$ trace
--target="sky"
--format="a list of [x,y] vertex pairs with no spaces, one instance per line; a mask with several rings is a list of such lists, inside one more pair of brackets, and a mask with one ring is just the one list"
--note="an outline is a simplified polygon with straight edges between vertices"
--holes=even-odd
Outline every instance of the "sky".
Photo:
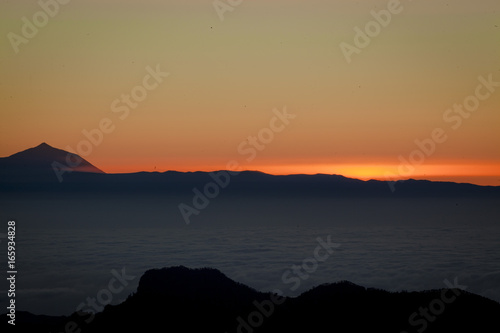
[[256,170],[274,174],[313,173],[337,174],[364,179],[405,179],[409,178],[469,182],[484,185],[500,185],[500,4],[499,0],[369,1],[337,0],[287,1],[185,0],[58,0],[25,1],[1,0],[0,5],[0,156],[7,156],[42,143],[78,153],[105,172],[168,171],[206,171],[233,168]]

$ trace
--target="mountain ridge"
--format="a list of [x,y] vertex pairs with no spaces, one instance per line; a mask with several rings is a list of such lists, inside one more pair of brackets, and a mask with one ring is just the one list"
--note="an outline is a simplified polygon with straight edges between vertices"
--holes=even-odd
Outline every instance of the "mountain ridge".
[[281,296],[275,293],[260,292],[229,278],[217,269],[209,268],[191,268],[178,266],[147,270],[141,277],[136,292],[132,294],[122,303],[115,305],[107,305],[102,312],[94,313],[84,311],[61,317],[40,316],[20,311],[16,326],[24,331],[48,332],[52,331],[63,332],[69,321],[82,332],[145,331],[159,327],[180,328],[184,331],[229,332],[247,333],[254,332],[299,331],[319,331],[327,327],[335,328],[339,332],[365,331],[369,329],[388,332],[417,331],[423,329],[428,332],[484,331],[495,327],[500,328],[496,315],[500,312],[500,304],[493,301],[457,288],[429,290],[418,292],[392,292],[360,286],[348,281],[324,284],[313,288],[296,297]]
[[[126,191],[131,188],[138,191],[151,192],[189,192],[196,187],[202,187],[211,183],[225,189],[225,181],[231,190],[244,193],[278,192],[285,195],[303,193],[325,195],[395,195],[426,195],[488,195],[500,196],[500,186],[486,186],[463,183],[408,179],[391,182],[379,180],[361,180],[340,175],[319,173],[312,175],[304,174],[274,175],[256,171],[246,171],[236,172],[228,170],[185,172],[169,170],[164,172],[106,173],[79,156],[51,146],[45,143],[0,159],[0,191],[11,191],[15,189],[26,191],[89,191],[93,190],[106,191]],[[68,159],[81,162],[73,168],[67,166]]]

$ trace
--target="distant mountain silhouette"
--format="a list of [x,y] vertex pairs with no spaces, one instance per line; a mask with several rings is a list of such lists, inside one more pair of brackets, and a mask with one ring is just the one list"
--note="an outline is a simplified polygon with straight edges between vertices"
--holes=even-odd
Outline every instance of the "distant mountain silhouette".
[[[362,287],[346,281],[318,286],[295,298],[280,298],[276,294],[259,292],[233,281],[217,270],[208,268],[190,269],[181,266],[149,270],[141,277],[137,291],[121,304],[114,306],[106,306],[104,311],[95,315],[83,312],[75,313],[68,317],[57,317],[37,316],[24,312],[18,312],[16,327],[20,332],[64,332],[67,325],[71,325],[73,331],[90,332],[134,332],[165,331],[200,332],[238,332],[242,333],[263,332],[318,332],[322,331],[343,332],[458,332],[498,332],[500,328],[498,319],[500,304],[482,297],[457,289],[446,289],[417,292],[390,292]],[[5,326],[8,321],[4,318],[1,325]]]
[[42,144],[0,159],[0,180],[5,180],[14,178],[16,180],[46,180],[48,179],[57,181],[57,176],[53,169],[80,172],[105,173],[78,155],[59,149],[53,147],[43,142]]
[[[228,189],[233,194],[255,195],[310,196],[375,197],[386,196],[419,196],[424,197],[445,196],[500,196],[500,186],[482,186],[449,182],[435,182],[423,180],[414,180],[398,181],[388,186],[388,182],[375,180],[365,181],[349,178],[339,175],[329,175],[325,174],[307,175],[303,174],[276,176],[254,171],[243,171],[236,175],[229,175],[229,172],[223,170],[214,172],[179,172],[175,171],[159,172],[142,172],[126,174],[107,174],[79,156],[43,143],[38,146],[0,159],[0,191],[59,191],[68,192],[91,191],[129,193],[157,193],[193,196],[192,189],[196,187],[202,190],[205,185],[211,183]],[[54,170],[54,162],[58,170],[70,170],[59,175]],[[68,158],[70,163],[80,161],[76,167],[68,166]],[[397,189],[395,193],[390,189]],[[219,185],[228,182],[225,186]]]

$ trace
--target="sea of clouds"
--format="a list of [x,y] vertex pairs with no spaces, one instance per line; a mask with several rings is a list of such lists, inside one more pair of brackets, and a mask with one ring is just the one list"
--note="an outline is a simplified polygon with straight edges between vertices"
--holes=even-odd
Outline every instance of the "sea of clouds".
[[[422,226],[294,226],[261,226],[207,227],[190,228],[182,227],[75,228],[24,230],[18,241],[18,289],[17,298],[18,310],[26,310],[38,314],[60,315],[72,313],[79,304],[106,288],[112,276],[111,270],[126,270],[127,274],[137,276],[122,292],[113,295],[112,303],[119,303],[135,290],[142,274],[148,269],[180,265],[191,267],[211,267],[219,269],[230,278],[262,291],[269,291],[278,288],[291,297],[320,284],[346,280],[368,287],[382,288],[391,291],[445,288],[444,279],[452,281],[457,277],[460,284],[467,286],[467,290],[500,302],[500,227],[492,226],[478,228],[471,226],[442,227]],[[301,265],[307,257],[313,259],[318,237],[328,238],[341,245],[306,278],[301,278],[299,288],[292,290],[292,283],[284,281],[283,274],[294,265]]]

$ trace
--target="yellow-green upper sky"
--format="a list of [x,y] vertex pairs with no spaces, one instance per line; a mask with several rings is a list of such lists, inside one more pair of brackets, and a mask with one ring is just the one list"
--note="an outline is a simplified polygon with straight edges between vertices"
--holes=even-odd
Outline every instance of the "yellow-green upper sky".
[[[3,0],[0,4],[0,156],[6,156],[44,142],[62,149],[72,149],[106,172],[225,169],[229,160],[235,160],[242,168],[274,173],[332,173],[361,178],[423,178],[467,181],[483,184],[500,185],[500,10],[499,0],[391,0],[387,1],[319,0],[308,1],[220,0],[124,0],[49,0],[33,1]],[[294,115],[278,131],[266,130],[279,110],[282,114],[285,107],[288,114]],[[94,134],[94,144],[82,133],[84,129]],[[124,98],[133,92],[135,96],[127,103]],[[159,71],[155,79],[149,72]]]

